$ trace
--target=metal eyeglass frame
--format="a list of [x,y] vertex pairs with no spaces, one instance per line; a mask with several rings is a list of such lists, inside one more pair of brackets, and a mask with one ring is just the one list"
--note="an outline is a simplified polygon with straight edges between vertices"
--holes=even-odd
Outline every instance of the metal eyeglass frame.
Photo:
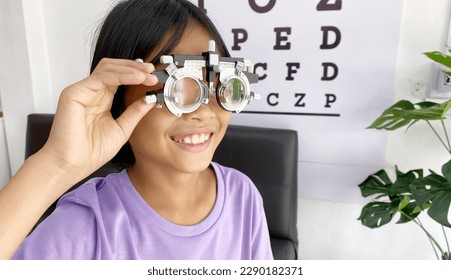
[[[164,55],[160,57],[160,63],[168,65],[164,70],[156,71],[153,74],[157,76],[160,83],[164,83],[164,87],[163,92],[147,92],[147,96],[155,95],[158,109],[162,107],[164,103],[171,113],[179,117],[183,114],[188,114],[193,112],[199,108],[202,104],[208,104],[210,95],[216,93],[216,98],[221,108],[228,111],[239,113],[253,100],[259,100],[261,97],[250,90],[250,84],[258,83],[258,75],[255,74],[253,64],[248,60],[244,60],[243,58],[221,57],[215,51],[215,41],[209,41],[208,46],[208,51],[199,56],[187,55]],[[194,104],[186,106],[180,104],[180,98],[173,95],[174,90],[179,82],[185,79],[192,79],[199,87],[199,96]],[[230,98],[230,90],[234,91],[234,89],[238,89],[238,93],[239,100],[233,103]],[[206,84],[203,80],[203,68],[206,68]],[[219,82],[215,88],[214,83],[217,77],[219,73]]]

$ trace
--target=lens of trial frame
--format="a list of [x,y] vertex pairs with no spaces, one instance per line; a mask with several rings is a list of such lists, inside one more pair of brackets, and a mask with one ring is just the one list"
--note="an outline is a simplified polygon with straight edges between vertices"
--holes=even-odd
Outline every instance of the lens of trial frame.
[[229,81],[226,85],[223,85],[223,88],[219,94],[219,99],[221,103],[229,109],[233,109],[238,106],[242,104],[244,96],[245,96],[245,87],[243,83],[240,79],[235,78],[230,80]]
[[200,102],[201,94],[201,87],[198,81],[190,77],[186,77],[181,79],[177,80],[172,88],[172,95],[175,101],[181,108],[185,109],[189,109],[195,106]]

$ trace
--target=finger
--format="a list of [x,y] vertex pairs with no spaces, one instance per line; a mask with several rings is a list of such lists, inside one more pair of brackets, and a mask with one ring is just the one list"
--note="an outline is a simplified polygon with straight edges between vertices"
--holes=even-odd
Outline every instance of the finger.
[[125,137],[124,144],[128,139],[137,125],[144,116],[155,106],[155,102],[145,102],[145,99],[140,98],[128,106],[126,110],[122,113],[120,117],[116,119],[117,124],[121,127]]
[[143,60],[141,59],[132,60],[124,59],[117,59],[103,58],[99,63],[93,72],[99,71],[108,67],[113,66],[125,66],[136,69],[149,74],[155,71],[155,66],[151,63],[143,62]]
[[146,86],[153,86],[157,84],[158,82],[158,78],[156,76],[152,74],[147,74],[149,75],[146,75],[145,79],[141,84],[145,85]]
[[110,65],[104,67],[103,71],[98,71],[90,76],[86,79],[84,81],[87,88],[93,91],[101,90],[106,88],[110,88],[114,91],[117,86],[124,85],[137,85],[142,84],[148,86],[155,85],[158,81],[157,77],[152,74],[147,73],[134,68],[129,67],[121,65]]
[[139,58],[134,60],[134,63],[138,63],[138,65],[136,67],[141,70],[148,73],[151,73],[156,70],[155,69],[154,65],[151,63],[145,62],[141,59]]
[[[141,58],[134,61],[125,59],[115,59],[103,58],[99,63],[94,70],[92,74],[94,76],[98,75],[102,76],[103,74],[110,73],[116,73],[125,75],[129,74],[131,76],[125,76],[119,79],[105,80],[106,85],[113,86],[124,85],[131,84],[129,85],[143,84],[147,86],[151,86],[156,84],[158,80],[155,76],[151,74],[155,69],[154,65],[151,63],[143,63]],[[105,77],[111,77],[110,75]]]
[[[153,73],[155,70],[155,68],[153,64],[151,63],[145,63],[142,59],[139,58],[134,60],[139,65],[136,67],[145,73]],[[158,82],[158,80],[156,76],[154,75],[148,75],[145,80],[142,84],[148,86],[152,86],[157,84]]]

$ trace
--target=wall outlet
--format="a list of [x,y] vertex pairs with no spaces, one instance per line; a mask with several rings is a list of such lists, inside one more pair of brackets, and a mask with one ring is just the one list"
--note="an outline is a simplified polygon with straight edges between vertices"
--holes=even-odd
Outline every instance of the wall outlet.
[[424,98],[426,93],[426,82],[423,80],[412,80],[412,94],[417,97],[422,98]]
[[451,82],[450,77],[442,71],[446,70],[450,71],[437,63],[432,63],[431,66],[431,76],[430,74],[431,79],[430,81],[431,85],[430,90],[426,91],[426,95],[430,98],[441,99],[451,99]]
[[438,84],[437,85],[438,91],[443,92],[451,92],[451,77],[445,73],[443,72],[442,71],[439,75],[438,80]]

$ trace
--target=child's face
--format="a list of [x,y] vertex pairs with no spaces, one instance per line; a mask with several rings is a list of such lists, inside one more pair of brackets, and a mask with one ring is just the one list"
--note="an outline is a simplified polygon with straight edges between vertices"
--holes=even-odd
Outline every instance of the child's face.
[[[218,105],[215,97],[211,96],[208,105],[202,104],[195,112],[188,114],[184,114],[180,117],[175,116],[165,108],[154,108],[143,118],[134,131],[129,141],[135,154],[136,164],[148,164],[173,171],[175,170],[186,173],[196,173],[205,170],[209,165],[216,149],[224,135],[231,117],[231,113],[223,109]],[[213,37],[200,25],[190,23],[181,41],[171,52],[171,54],[200,55],[207,50],[208,42]],[[144,97],[146,92],[154,89],[161,88],[161,84],[154,87],[135,86],[129,87],[125,98],[127,105],[136,99]]]

